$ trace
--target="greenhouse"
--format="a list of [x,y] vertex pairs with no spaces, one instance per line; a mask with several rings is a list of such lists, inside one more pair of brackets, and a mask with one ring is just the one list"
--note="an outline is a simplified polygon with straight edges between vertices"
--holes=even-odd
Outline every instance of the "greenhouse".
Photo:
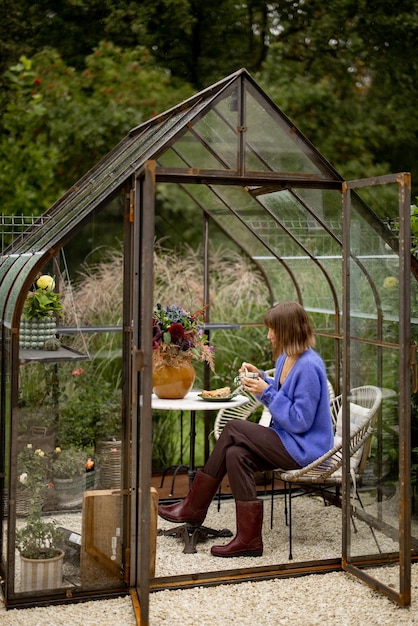
[[[348,182],[342,177],[264,92],[244,68],[134,129],[41,216],[4,241],[0,264],[1,350],[1,428],[0,505],[2,509],[1,576],[8,608],[117,596],[136,590],[143,625],[148,622],[150,596],[156,591],[340,570],[345,570],[402,606],[410,605],[410,566],[417,553],[418,531],[411,481],[411,466],[417,385],[417,260],[411,254],[409,173],[398,173]],[[156,231],[171,200],[198,224],[194,274],[188,275],[164,262],[179,295],[191,293],[194,307],[205,309],[205,328],[216,353],[230,344],[230,371],[214,374],[203,364],[196,364],[196,387],[203,390],[231,384],[243,357],[245,346],[266,340],[261,307],[253,314],[252,275],[262,291],[264,309],[282,300],[297,300],[308,312],[315,326],[317,350],[324,358],[333,395],[339,398],[342,446],[339,488],[322,498],[293,498],[293,554],[290,558],[280,477],[265,486],[264,556],[260,559],[210,559],[210,541],[198,543],[197,554],[185,551],[181,540],[161,534],[168,526],[157,518],[152,459],[158,416],[153,394],[152,366],[154,306],[160,296],[160,273],[155,270]],[[119,268],[123,294],[121,311],[111,311],[106,325],[83,319],[84,294],[71,287],[70,269],[80,241],[88,249],[99,228],[120,238]],[[74,316],[57,317],[52,336],[36,346],[26,339],[24,320],[28,293],[41,275],[54,277],[56,291],[62,291],[64,307],[78,309]],[[30,522],[48,522],[60,531],[64,555],[56,579],[40,573],[36,582],[23,583],[28,558],[23,560],[20,543]],[[359,484],[353,481],[351,445],[356,389],[379,390]],[[245,261],[247,274],[242,296],[227,310],[217,303],[222,265],[216,264],[214,244]],[[94,350],[91,337],[107,336],[107,350],[100,354],[101,368],[116,368],[120,383],[116,398],[93,379],[83,379]],[[57,469],[69,448],[71,465],[81,465],[78,490],[60,495]],[[202,413],[197,432],[204,458],[208,457],[217,405],[212,410],[191,408],[193,416]],[[216,528],[230,523],[228,498],[220,498],[207,521]],[[333,520],[326,551],[316,549],[323,522],[322,514]],[[96,391],[96,404],[84,401],[89,388]],[[274,537],[280,532],[282,546],[277,551]],[[77,396],[78,414],[70,400]],[[74,416],[84,415],[83,427]]]

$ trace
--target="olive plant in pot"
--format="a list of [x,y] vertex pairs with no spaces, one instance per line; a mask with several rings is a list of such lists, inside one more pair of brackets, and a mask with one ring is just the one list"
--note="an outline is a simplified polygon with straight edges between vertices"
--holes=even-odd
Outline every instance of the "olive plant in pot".
[[63,307],[61,303],[61,294],[54,292],[55,282],[54,278],[48,275],[41,275],[36,282],[36,289],[28,292],[24,305],[20,326],[19,343],[21,349],[39,349],[56,350],[60,347],[60,343],[56,336],[56,317],[62,315]]

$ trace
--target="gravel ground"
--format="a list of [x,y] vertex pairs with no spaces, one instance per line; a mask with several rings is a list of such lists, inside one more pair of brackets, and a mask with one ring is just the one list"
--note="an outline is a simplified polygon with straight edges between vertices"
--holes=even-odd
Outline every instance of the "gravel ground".
[[[289,545],[288,530],[285,524],[283,497],[275,497],[273,530],[270,527],[270,502],[268,498],[264,505],[263,542],[264,546],[263,556],[259,558],[241,557],[235,560],[212,557],[210,553],[210,545],[228,543],[229,538],[213,539],[197,544],[197,554],[182,554],[182,540],[176,538],[163,536],[157,538],[157,549],[156,576],[166,576],[226,569],[269,565],[289,562]],[[304,496],[292,499],[293,521],[293,562],[319,559],[338,558],[341,554],[341,510],[334,506],[324,506],[321,497]],[[216,502],[212,504],[205,520],[205,526],[218,529],[227,528],[235,532],[235,506],[233,501],[221,502],[221,508],[218,513]],[[369,527],[365,524],[356,520],[357,533],[352,533],[352,555],[374,554],[378,551]],[[381,533],[376,533],[381,552],[390,552],[399,549],[396,543]],[[158,527],[162,529],[169,529],[177,526],[159,518]]]
[[[250,626],[258,622],[264,626],[312,626],[337,623],[342,626],[407,625],[418,624],[418,564],[412,566],[412,607],[400,609],[389,600],[348,574],[343,572],[294,578],[173,591],[161,591],[150,595],[150,626]],[[183,555],[181,540],[170,537],[158,537],[157,560],[156,568],[157,576],[254,566],[284,562],[288,560],[288,539],[280,499],[276,499],[274,527],[270,530],[269,503],[265,505],[265,519],[263,533],[265,550],[262,558],[221,559],[210,556],[210,544],[227,542],[227,539],[210,540],[197,546],[197,554]],[[72,605],[6,611],[0,600],[0,626],[18,625],[115,626],[136,624],[131,598],[127,597]],[[319,498],[305,497],[300,501],[296,500],[294,506],[294,561],[337,557],[339,552],[341,519],[339,510],[334,507],[325,507]],[[220,512],[212,505],[205,523],[207,526],[236,528],[233,502],[222,502]],[[353,537],[353,552],[367,550],[377,551],[369,529],[357,522],[358,531]],[[380,568],[375,577],[396,588],[399,580],[398,568]],[[378,540],[383,551],[394,549],[395,543],[378,532]],[[159,520],[159,528],[173,527],[169,523]]]

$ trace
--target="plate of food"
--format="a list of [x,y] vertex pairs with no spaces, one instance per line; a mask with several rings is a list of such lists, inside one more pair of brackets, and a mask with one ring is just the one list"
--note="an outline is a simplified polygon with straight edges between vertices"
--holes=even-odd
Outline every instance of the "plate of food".
[[230,400],[235,397],[236,393],[231,393],[230,387],[224,387],[208,391],[209,390],[204,390],[200,393],[198,395],[202,400],[212,402],[224,402]]

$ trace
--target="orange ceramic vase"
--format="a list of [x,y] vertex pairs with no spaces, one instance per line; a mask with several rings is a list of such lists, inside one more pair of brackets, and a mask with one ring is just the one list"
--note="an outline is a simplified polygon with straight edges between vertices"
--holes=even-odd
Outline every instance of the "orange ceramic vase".
[[191,389],[195,379],[195,371],[191,363],[189,358],[180,358],[172,365],[164,364],[154,364],[153,369],[153,391],[160,399],[182,399]]

